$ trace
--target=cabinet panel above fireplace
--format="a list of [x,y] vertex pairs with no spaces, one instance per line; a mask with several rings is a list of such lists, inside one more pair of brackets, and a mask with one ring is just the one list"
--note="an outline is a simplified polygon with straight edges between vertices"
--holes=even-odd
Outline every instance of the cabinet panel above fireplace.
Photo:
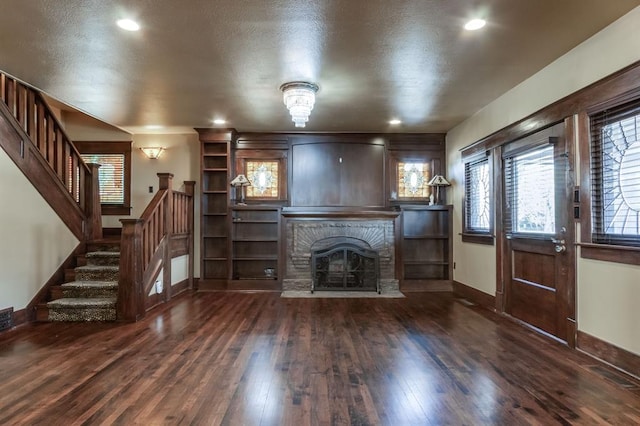
[[345,207],[361,206],[374,207],[381,207],[385,205],[384,189],[385,185],[384,167],[385,163],[385,150],[383,145],[364,143],[312,143],[292,145],[291,207],[312,207],[316,206]]

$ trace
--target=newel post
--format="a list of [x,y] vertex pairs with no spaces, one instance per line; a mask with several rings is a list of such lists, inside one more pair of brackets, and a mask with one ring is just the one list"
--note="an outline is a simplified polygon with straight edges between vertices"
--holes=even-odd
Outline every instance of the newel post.
[[196,181],[184,181],[185,192],[189,197],[187,209],[187,222],[189,235],[188,248],[188,288],[193,290],[194,272],[194,208],[195,186]]
[[97,240],[102,239],[102,218],[100,196],[99,171],[100,164],[88,163],[90,174],[89,179],[85,179],[85,214],[86,218],[85,233],[86,240]]
[[136,321],[144,316],[145,310],[145,298],[143,282],[142,231],[143,219],[121,219],[122,226],[121,245],[119,269],[119,278],[117,304],[117,319],[120,321]]
[[171,299],[171,239],[173,232],[173,203],[172,182],[174,175],[170,173],[158,173],[157,175],[159,179],[159,189],[167,191],[164,201],[164,217],[163,217],[165,233],[164,237],[163,258],[163,297],[165,302]]

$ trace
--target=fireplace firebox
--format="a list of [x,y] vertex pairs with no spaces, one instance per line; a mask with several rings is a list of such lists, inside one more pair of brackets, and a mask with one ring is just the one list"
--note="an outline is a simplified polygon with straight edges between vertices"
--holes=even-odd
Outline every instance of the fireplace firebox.
[[379,276],[379,256],[377,251],[362,247],[352,243],[342,242],[329,247],[311,251],[312,293],[316,290],[365,291],[375,291],[380,293]]

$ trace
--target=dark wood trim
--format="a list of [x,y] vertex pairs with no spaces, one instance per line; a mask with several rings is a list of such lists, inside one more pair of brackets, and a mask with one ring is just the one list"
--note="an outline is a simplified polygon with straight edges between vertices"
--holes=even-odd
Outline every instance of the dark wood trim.
[[278,162],[278,198],[253,197],[245,196],[246,203],[255,202],[277,203],[288,200],[288,190],[287,186],[288,176],[288,150],[284,149],[277,150],[273,149],[238,149],[236,148],[232,155],[234,156],[235,164],[234,176],[241,173],[246,175],[246,163],[249,161],[267,161]]
[[46,282],[35,295],[24,310],[26,311],[26,322],[32,322],[36,320],[36,309],[39,304],[47,302],[49,299],[49,294],[51,287],[59,285],[65,281],[65,271],[74,268],[77,264],[77,256],[86,252],[86,246],[85,242],[81,241]]
[[190,289],[190,287],[189,278],[186,279],[181,281],[172,285],[171,284],[172,292],[171,290],[172,299],[176,297],[183,292]]
[[581,255],[581,258],[633,265],[640,265],[640,247],[612,246],[603,244],[579,243]]
[[28,310],[29,309],[25,308],[13,312],[12,316],[13,328],[18,327],[28,323],[31,322],[31,321],[28,314]]
[[453,291],[452,280],[400,280],[399,288],[401,292],[449,292]]
[[479,244],[488,245],[495,245],[495,236],[491,234],[471,233],[463,233],[465,232],[459,234],[463,242]]
[[488,150],[539,131],[581,111],[585,111],[617,97],[621,97],[628,93],[632,93],[637,89],[640,78],[640,60],[551,104],[510,125],[495,132],[462,149],[461,152],[475,152],[479,150]]
[[[576,157],[576,148],[574,143],[578,129],[573,116],[565,118],[564,129],[567,167],[565,169],[565,180],[566,186],[560,194],[565,201],[566,209],[564,216],[566,219],[566,230],[565,237],[567,241],[576,241],[576,235],[573,216],[573,194],[576,183],[575,165],[578,160]],[[568,264],[565,278],[567,283],[566,294],[562,294],[561,297],[565,318],[566,341],[569,347],[575,348],[576,342],[576,292],[577,278],[576,249],[575,245],[569,244],[566,247],[567,264]]]
[[577,349],[589,355],[607,363],[640,380],[640,355],[634,353],[618,347],[614,345],[582,331],[577,331]]
[[492,183],[494,191],[494,224],[496,236],[495,242],[496,252],[496,283],[495,310],[502,313],[505,309],[504,280],[504,274],[503,261],[505,253],[504,224],[504,218],[503,211],[504,201],[503,194],[504,192],[502,158],[502,146],[491,150],[494,166],[493,181]]
[[189,255],[190,251],[189,249],[190,239],[190,234],[172,234],[170,237],[170,250],[171,258],[176,258],[185,255]]
[[124,154],[124,182],[125,186],[124,193],[124,204],[101,204],[102,211],[102,215],[131,215],[131,178],[132,174],[131,170],[132,164],[132,141],[75,141],[74,143],[80,154]]
[[458,281],[454,280],[452,284],[453,289],[453,293],[458,296],[462,297],[482,307],[492,311],[496,311],[496,297],[464,284]]

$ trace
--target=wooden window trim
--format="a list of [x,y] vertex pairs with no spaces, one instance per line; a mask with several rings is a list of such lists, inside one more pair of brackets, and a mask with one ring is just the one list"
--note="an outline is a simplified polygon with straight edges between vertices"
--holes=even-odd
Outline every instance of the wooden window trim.
[[466,183],[466,165],[473,162],[486,158],[488,162],[489,174],[490,200],[494,200],[494,165],[493,156],[490,151],[469,154],[468,156],[463,153],[462,160],[464,166],[464,170],[462,182],[463,191],[462,210],[462,229],[461,238],[463,242],[488,245],[495,245],[495,220],[494,216],[495,202],[489,202],[489,229],[486,231],[471,230],[467,228],[466,217],[467,212]]
[[[632,265],[640,265],[640,247],[628,246],[622,246],[594,243],[592,239],[591,196],[591,147],[590,124],[588,112],[584,110],[577,114],[577,122],[579,138],[580,186],[579,190],[580,198],[578,205],[580,210],[580,244],[580,258]],[[625,95],[616,99],[629,99]],[[612,104],[607,102],[607,106]]]
[[284,150],[268,150],[243,149],[235,151],[235,170],[236,174],[245,174],[247,161],[271,161],[278,162],[278,197],[246,197],[244,201],[277,202],[286,202],[288,198],[287,187],[287,166],[288,152]]
[[132,141],[76,141],[74,143],[80,154],[124,154],[124,203],[120,204],[102,204],[101,209],[102,215],[115,215],[122,216],[131,214],[131,163]]
[[[440,159],[433,158],[429,153],[413,152],[415,153],[405,152],[390,152],[389,159],[389,196],[392,192],[399,193],[399,184],[397,176],[397,171],[399,163],[421,162],[429,165],[430,171],[430,178],[438,174],[443,174],[440,165]],[[388,200],[393,204],[429,203],[429,197],[398,197]],[[446,202],[446,198],[442,196],[441,190],[441,196]]]

